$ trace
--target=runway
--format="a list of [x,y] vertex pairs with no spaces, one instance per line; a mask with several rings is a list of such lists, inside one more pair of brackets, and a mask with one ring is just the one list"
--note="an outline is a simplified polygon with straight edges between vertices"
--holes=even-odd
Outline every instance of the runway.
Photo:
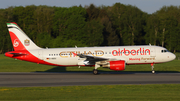
[[120,73],[122,72],[114,73],[103,72],[98,75],[93,75],[92,72],[70,72],[50,73],[38,73],[34,72],[36,73],[0,73],[0,87],[46,87],[61,86],[65,86],[84,85],[110,85],[129,84],[180,84],[180,73],[158,73],[154,74],[148,73]]

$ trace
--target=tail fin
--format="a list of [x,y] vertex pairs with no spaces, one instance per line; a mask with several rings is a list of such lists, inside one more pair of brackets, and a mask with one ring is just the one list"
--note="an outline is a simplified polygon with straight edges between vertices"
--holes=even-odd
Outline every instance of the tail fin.
[[26,35],[16,23],[7,23],[7,25],[11,39],[13,46],[15,51],[23,50],[27,50],[42,49],[40,48]]

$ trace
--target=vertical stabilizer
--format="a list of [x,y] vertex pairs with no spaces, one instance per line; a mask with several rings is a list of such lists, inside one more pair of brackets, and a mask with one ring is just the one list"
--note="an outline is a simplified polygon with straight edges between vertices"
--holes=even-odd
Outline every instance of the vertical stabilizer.
[[29,50],[42,49],[40,48],[26,35],[16,23],[7,23],[7,25],[11,39],[12,43],[13,46],[15,51],[22,50]]

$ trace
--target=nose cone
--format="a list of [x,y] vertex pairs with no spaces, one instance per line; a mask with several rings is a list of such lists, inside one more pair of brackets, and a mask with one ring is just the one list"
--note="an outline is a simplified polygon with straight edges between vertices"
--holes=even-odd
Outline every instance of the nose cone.
[[173,61],[176,57],[176,55],[174,53],[172,56]]
[[170,57],[171,61],[175,59],[176,57],[176,55],[172,53],[171,53]]

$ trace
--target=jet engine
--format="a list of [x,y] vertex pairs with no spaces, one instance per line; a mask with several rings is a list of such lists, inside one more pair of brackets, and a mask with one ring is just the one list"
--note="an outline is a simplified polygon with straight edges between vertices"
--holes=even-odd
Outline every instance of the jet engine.
[[120,60],[116,61],[108,61],[108,64],[106,65],[102,65],[102,67],[106,67],[110,68],[110,70],[120,71],[125,70],[125,68],[126,64],[124,60]]

